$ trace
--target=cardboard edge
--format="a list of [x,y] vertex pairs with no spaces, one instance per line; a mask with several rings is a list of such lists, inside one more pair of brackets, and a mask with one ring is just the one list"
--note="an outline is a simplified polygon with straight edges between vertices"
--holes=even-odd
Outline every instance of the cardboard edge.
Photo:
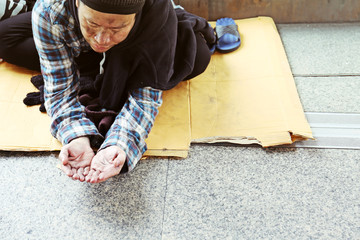
[[172,149],[166,149],[160,150],[150,149],[145,152],[142,158],[143,159],[145,159],[151,157],[162,157],[179,158],[184,159],[188,157],[188,150]]
[[216,143],[231,143],[241,145],[250,145],[255,144],[262,145],[260,141],[257,139],[253,137],[246,136],[230,137],[220,136],[217,136],[213,137],[209,137],[198,139],[194,139],[190,142],[193,143],[207,143],[211,144]]

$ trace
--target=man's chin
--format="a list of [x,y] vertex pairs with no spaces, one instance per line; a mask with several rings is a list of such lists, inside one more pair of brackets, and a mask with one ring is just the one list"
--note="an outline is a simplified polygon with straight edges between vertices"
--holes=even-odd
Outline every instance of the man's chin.
[[102,53],[107,51],[112,47],[106,47],[96,46],[92,45],[91,47],[95,52]]

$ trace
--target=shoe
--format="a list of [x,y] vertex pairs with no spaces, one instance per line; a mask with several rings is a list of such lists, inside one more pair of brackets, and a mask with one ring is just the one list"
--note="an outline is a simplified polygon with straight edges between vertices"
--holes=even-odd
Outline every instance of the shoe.
[[215,30],[217,37],[216,49],[220,52],[223,53],[228,53],[233,51],[239,48],[241,44],[241,42],[240,35],[238,30],[238,26],[232,18],[221,18],[216,21],[216,25]]

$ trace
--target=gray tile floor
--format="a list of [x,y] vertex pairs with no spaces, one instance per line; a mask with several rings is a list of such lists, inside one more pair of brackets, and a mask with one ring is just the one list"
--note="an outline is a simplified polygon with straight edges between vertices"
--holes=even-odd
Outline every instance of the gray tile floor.
[[[287,148],[264,149],[257,147],[193,145],[188,158],[184,160],[162,159],[143,160],[132,173],[116,177],[102,184],[94,185],[71,181],[56,168],[57,161],[55,153],[30,153],[0,152],[0,239],[201,239],[360,239],[360,152],[356,150]],[[358,24],[299,24],[278,26],[292,67],[299,93],[306,111],[359,113],[360,65],[360,28]]]

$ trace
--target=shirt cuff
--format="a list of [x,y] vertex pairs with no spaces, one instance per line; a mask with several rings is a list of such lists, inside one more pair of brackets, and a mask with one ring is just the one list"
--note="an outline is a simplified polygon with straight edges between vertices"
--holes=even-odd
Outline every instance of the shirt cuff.
[[101,134],[98,131],[95,125],[88,119],[81,119],[79,120],[73,121],[59,129],[56,135],[56,138],[64,145],[70,143],[73,139],[85,136],[91,136],[91,144],[93,147],[97,147],[92,145],[98,145],[99,147],[101,141],[103,138]]

